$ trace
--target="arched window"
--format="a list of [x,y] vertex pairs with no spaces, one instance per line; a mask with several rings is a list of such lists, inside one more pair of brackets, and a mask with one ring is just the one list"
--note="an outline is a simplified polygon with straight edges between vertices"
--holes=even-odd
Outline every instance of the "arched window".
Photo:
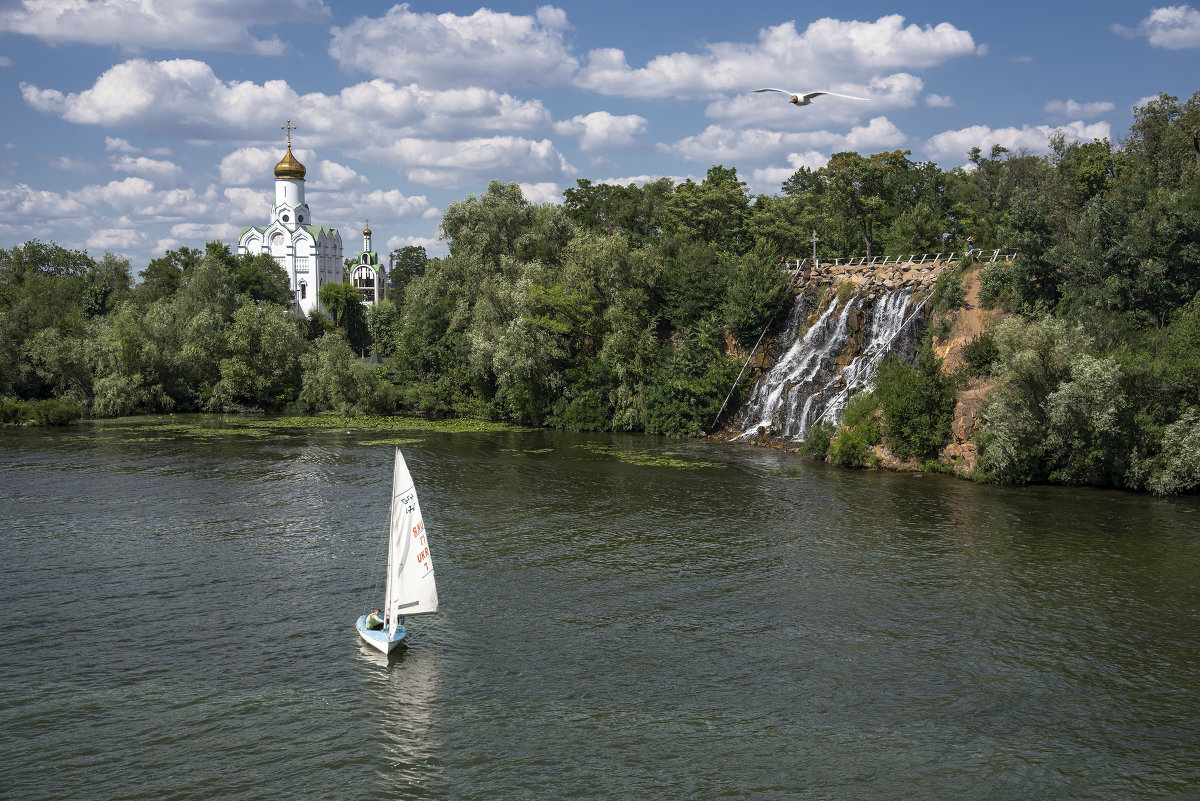
[[306,291],[307,287],[306,282],[302,281],[299,284],[299,291],[300,299],[302,300],[306,299]]

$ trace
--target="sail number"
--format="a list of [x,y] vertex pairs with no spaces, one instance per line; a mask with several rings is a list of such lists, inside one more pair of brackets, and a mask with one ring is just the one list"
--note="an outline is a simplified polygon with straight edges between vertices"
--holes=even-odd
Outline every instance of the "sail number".
[[418,540],[418,545],[422,550],[417,553],[416,557],[418,564],[423,565],[427,570],[432,567],[429,558],[430,554],[428,549],[424,532],[424,527],[423,520],[416,523],[412,528],[412,535]]

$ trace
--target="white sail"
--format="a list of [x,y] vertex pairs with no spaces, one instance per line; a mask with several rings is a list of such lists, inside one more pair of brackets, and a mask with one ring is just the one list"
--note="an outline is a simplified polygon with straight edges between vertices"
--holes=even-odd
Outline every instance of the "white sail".
[[389,535],[389,548],[384,613],[387,619],[388,633],[394,635],[400,616],[437,612],[438,603],[433,568],[425,530],[414,484],[401,452],[396,449]]

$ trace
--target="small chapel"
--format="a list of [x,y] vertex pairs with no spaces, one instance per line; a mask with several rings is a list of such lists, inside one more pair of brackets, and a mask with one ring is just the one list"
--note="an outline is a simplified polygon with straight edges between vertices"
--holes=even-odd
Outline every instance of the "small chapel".
[[385,298],[388,272],[380,262],[378,253],[372,250],[371,238],[372,232],[367,219],[363,234],[363,249],[356,257],[350,275],[351,284],[358,290],[362,305],[372,306]]
[[251,226],[243,228],[238,240],[238,255],[269,253],[286,272],[291,286],[296,311],[306,316],[319,309],[318,294],[321,286],[330,281],[341,283],[343,279],[343,252],[341,236],[336,228],[313,225],[310,211],[304,196],[306,167],[293,156],[291,149],[291,131],[296,129],[289,121],[283,128],[287,133],[287,149],[283,159],[275,165],[275,199],[271,221],[266,226]]

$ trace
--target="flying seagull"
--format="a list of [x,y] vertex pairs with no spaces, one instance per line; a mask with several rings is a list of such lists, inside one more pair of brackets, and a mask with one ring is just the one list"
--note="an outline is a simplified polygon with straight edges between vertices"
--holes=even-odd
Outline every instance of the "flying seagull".
[[773,88],[764,88],[750,91],[758,93],[771,91],[772,92],[779,92],[790,95],[790,102],[798,106],[805,106],[811,104],[815,97],[823,95],[832,95],[849,99],[860,100],[866,100],[866,98],[856,97],[826,90],[821,90],[804,93],[795,93],[785,90]]

